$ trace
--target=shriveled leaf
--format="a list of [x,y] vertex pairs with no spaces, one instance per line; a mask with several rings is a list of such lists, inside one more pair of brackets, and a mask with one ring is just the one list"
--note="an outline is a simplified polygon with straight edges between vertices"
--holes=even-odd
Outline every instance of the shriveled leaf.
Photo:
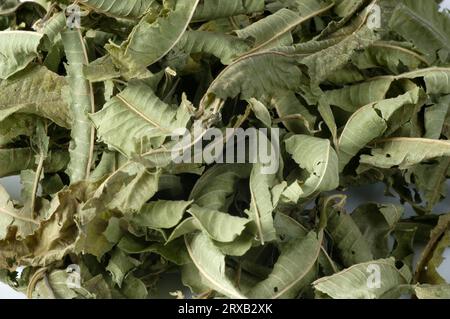
[[303,182],[299,181],[293,182],[299,184],[299,191],[298,198],[306,198],[318,192],[332,190],[336,188],[339,184],[338,165],[338,157],[329,140],[320,139],[304,135],[296,135],[286,140],[286,150],[292,155],[294,160],[307,172],[306,178]]
[[245,298],[243,294],[237,289],[227,277],[225,272],[226,270],[225,257],[206,235],[200,233],[191,238],[186,237],[186,246],[193,263],[204,280],[211,288],[228,297],[232,298],[241,299]]
[[[403,268],[399,269],[396,267],[394,259],[381,259],[355,265],[329,277],[324,277],[318,280],[313,283],[314,288],[318,291],[325,294],[334,299],[376,299],[380,298],[386,293],[400,285],[408,284],[411,278],[407,270]],[[377,272],[378,276],[373,274]]]
[[27,67],[33,60],[37,58],[39,54],[38,49],[43,35],[36,32],[24,31],[4,31],[0,33],[0,79],[4,80],[8,78]]

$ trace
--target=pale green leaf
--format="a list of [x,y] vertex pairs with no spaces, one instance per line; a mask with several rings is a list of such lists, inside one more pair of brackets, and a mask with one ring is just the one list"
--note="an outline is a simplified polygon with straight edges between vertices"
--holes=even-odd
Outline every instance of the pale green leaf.
[[286,140],[286,149],[292,156],[295,161],[307,172],[307,176],[304,182],[297,181],[294,183],[299,183],[301,191],[298,198],[306,198],[319,192],[333,190],[339,185],[338,162],[338,157],[329,140],[322,139],[303,135],[295,135]]
[[251,166],[244,164],[232,164],[228,165],[217,165],[207,171],[202,175],[193,188],[189,197],[190,200],[194,200],[195,204],[202,207],[220,211],[228,211],[232,199],[236,189],[237,184],[240,179],[245,179],[250,176]]
[[155,229],[161,228],[168,229],[174,227],[179,224],[187,208],[192,202],[182,201],[165,201],[161,200],[159,201],[153,202],[144,205],[137,215],[132,218],[132,221],[140,226],[147,227]]
[[363,148],[369,143],[375,139],[382,136],[388,128],[388,122],[393,114],[402,107],[410,107],[412,110],[419,99],[420,88],[417,88],[395,98],[384,100],[363,106],[351,116],[344,128],[339,139],[339,167],[341,172],[352,158]]
[[6,79],[18,72],[26,68],[31,62],[37,58],[39,54],[38,49],[43,35],[36,32],[24,31],[4,31],[0,33],[0,79]]
[[155,17],[155,13],[151,12],[144,16],[133,30],[128,39],[119,46],[112,44],[107,45],[107,49],[118,67],[127,71],[131,72],[131,75],[141,68],[144,68],[157,62],[161,59],[178,43],[191,20],[198,4],[200,0],[186,0],[182,1],[178,1],[165,9],[159,17]]
[[283,249],[280,256],[275,264],[272,272],[268,278],[254,286],[248,294],[252,298],[276,299],[279,298],[295,298],[302,288],[306,287],[314,279],[314,269],[320,252],[321,240],[315,232],[310,232],[306,237],[294,240],[288,243]]
[[89,63],[89,59],[86,46],[80,30],[73,30],[62,32],[62,39],[68,62],[66,66],[70,86],[71,104],[71,108],[73,116],[73,123],[71,133],[72,141],[69,149],[71,158],[68,169],[68,173],[72,182],[88,179],[93,165],[95,130],[88,118],[88,113],[96,110],[93,87],[91,83],[84,78],[83,67]]
[[381,168],[386,168],[397,167],[400,169],[406,169],[427,160],[442,157],[450,157],[450,142],[443,140],[438,140],[418,138],[401,138],[392,138],[380,141],[379,145],[383,148],[376,148],[372,150],[371,155],[362,155],[360,162],[366,164]]
[[140,154],[150,150],[155,144],[158,148],[160,143],[155,138],[164,138],[171,135],[175,129],[185,128],[190,117],[185,102],[178,108],[161,101],[151,89],[142,82],[136,82],[129,85],[126,89],[106,103],[102,110],[90,116],[97,129],[100,139],[106,143],[112,148],[117,150],[129,157]]
[[72,115],[66,97],[68,89],[66,81],[63,77],[50,71],[44,67],[35,66],[26,72],[21,72],[20,74],[0,83],[0,122],[15,113],[33,114],[50,119],[50,120],[63,127],[70,128],[72,123]]
[[245,297],[231,282],[227,277],[225,271],[226,270],[225,257],[206,235],[200,233],[191,238],[185,238],[187,248],[192,261],[199,272],[211,288],[228,297],[239,299],[244,299]]
[[154,0],[133,0],[129,1],[113,0],[81,0],[79,3],[85,6],[98,12],[103,13],[110,16],[124,18],[129,18],[134,19],[139,18],[152,8],[157,8],[157,2]]
[[187,211],[197,220],[201,230],[213,240],[226,243],[235,240],[242,233],[249,221],[248,219],[234,216],[218,211],[213,210],[195,205],[193,205]]
[[[334,299],[377,299],[381,297],[386,293],[400,285],[408,284],[410,280],[410,276],[403,270],[396,267],[394,259],[381,259],[355,265],[329,277],[323,277],[313,283],[315,289],[325,294]],[[373,274],[375,271],[379,271],[379,286],[376,284],[376,278]],[[371,276],[373,276],[373,281]]]

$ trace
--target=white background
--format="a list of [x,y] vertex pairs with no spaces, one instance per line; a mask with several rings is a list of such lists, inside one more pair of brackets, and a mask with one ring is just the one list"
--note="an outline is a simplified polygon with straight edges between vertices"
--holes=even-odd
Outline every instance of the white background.
[[[360,192],[354,196],[355,201],[352,203],[350,203],[353,207],[358,205],[360,202],[373,201],[392,201],[388,199],[382,197],[383,189],[379,187],[374,188],[376,189],[367,189],[367,191]],[[20,196],[20,184],[17,178],[13,177],[8,178],[0,179],[0,184],[6,188],[9,192],[13,198],[18,199]],[[25,296],[21,294],[16,292],[12,289],[5,285],[0,282],[0,299],[25,299]],[[446,258],[443,263],[439,269],[440,273],[450,282],[450,258]],[[450,8],[450,0],[445,0],[443,4],[444,8]],[[449,206],[450,207],[449,203],[445,203],[442,207],[445,213]],[[448,249],[445,254],[448,257],[450,257],[450,252]],[[173,287],[172,291],[178,289],[175,287]]]

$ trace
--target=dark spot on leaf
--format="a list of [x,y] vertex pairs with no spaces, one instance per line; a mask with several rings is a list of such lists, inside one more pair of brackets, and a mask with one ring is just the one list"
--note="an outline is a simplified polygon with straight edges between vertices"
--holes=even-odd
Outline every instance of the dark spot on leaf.
[[401,269],[404,265],[405,264],[401,261],[397,261],[395,262],[395,266],[397,269]]

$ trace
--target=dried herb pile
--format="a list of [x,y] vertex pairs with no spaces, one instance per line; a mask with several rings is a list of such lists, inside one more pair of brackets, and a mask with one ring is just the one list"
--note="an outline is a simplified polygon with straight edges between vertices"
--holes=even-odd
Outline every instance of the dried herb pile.
[[[189,288],[195,298],[397,298],[405,294],[427,299],[450,297],[450,286],[438,271],[444,250],[450,245],[450,210],[435,208],[446,196],[445,184],[450,173],[450,13],[439,9],[439,0],[78,0],[36,1],[0,0],[0,177],[21,175],[22,191],[20,200],[12,199],[4,187],[0,185],[0,280],[34,298],[145,298],[158,294],[158,282],[171,274],[180,274],[179,297]],[[200,120],[204,128],[280,128],[280,169],[274,174],[261,174],[262,164],[174,163],[170,158],[175,146],[169,135],[175,128],[193,129]],[[384,182],[387,201],[364,203],[353,211],[346,211],[353,194],[349,190]]]

